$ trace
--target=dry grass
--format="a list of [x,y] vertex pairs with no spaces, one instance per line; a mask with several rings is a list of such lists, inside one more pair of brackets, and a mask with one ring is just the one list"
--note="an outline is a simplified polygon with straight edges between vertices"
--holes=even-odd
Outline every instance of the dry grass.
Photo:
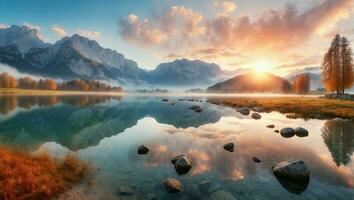
[[255,97],[253,98],[237,98],[209,99],[208,101],[212,103],[220,104],[228,106],[237,107],[244,107],[242,106],[251,107],[258,106],[262,107],[267,111],[278,111],[282,113],[295,113],[295,117],[325,119],[337,117],[346,118],[354,118],[354,101],[346,101],[340,100],[309,97]]
[[0,200],[37,200],[48,199],[66,191],[70,188],[70,186],[83,180],[90,176],[91,168],[87,163],[80,161],[73,155],[68,155],[62,160],[56,160],[47,155],[47,154],[33,155],[22,152],[17,152],[11,151],[3,147],[0,147]]

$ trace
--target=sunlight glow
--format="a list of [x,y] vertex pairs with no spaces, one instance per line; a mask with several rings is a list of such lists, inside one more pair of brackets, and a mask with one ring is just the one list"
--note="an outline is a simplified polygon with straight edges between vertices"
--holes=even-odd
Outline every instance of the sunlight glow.
[[272,67],[272,63],[268,60],[262,59],[258,60],[257,59],[251,67],[257,72],[265,72],[269,71]]

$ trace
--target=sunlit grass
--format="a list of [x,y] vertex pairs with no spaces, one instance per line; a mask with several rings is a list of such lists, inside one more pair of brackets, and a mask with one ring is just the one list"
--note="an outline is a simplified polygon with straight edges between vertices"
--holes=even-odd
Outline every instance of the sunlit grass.
[[71,185],[79,182],[85,179],[89,180],[91,172],[91,168],[88,163],[80,161],[74,155],[69,154],[62,160],[55,160],[45,153],[34,155],[23,152],[15,151],[11,151],[3,147],[0,147],[0,199],[10,200],[31,199],[41,200],[42,199],[48,199],[64,192],[69,189]]

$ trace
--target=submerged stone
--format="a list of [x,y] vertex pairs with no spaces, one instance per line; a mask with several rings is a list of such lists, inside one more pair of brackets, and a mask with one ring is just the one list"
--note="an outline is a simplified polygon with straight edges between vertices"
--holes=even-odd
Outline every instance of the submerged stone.
[[222,190],[218,190],[212,193],[211,194],[209,197],[210,200],[236,200],[235,198],[230,192]]
[[201,108],[194,109],[196,110],[194,111],[199,113],[203,111],[203,109],[202,108]]
[[233,152],[234,150],[234,145],[235,147],[234,143],[231,142],[231,143],[224,144],[223,147],[226,151]]
[[292,128],[286,127],[288,128],[285,128],[281,129],[280,133],[282,137],[287,138],[293,137],[295,134],[294,129]]
[[169,178],[163,182],[164,185],[166,190],[170,193],[175,193],[180,192],[183,188],[182,189],[182,184],[178,180],[171,178]]
[[220,189],[221,189],[221,188],[220,184],[215,183],[211,181],[207,180],[208,181],[204,181],[198,184],[198,187],[200,191],[206,194],[209,194]]
[[118,195],[134,195],[134,191],[131,187],[127,186],[119,186],[116,191]]
[[202,109],[201,108],[201,107],[197,105],[194,105],[189,108],[192,110]]
[[304,137],[308,136],[308,132],[305,128],[299,127],[297,127],[294,131],[296,136],[300,137]]
[[168,102],[170,100],[166,99],[162,99],[162,101]]
[[138,147],[137,152],[139,154],[146,154],[150,151],[149,150],[145,145],[142,145]]

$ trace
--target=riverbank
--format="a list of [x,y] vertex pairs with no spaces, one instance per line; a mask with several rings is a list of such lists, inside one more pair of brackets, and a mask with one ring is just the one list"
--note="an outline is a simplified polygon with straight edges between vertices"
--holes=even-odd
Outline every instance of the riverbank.
[[329,99],[314,97],[254,97],[250,98],[244,97],[238,98],[208,98],[208,102],[236,108],[243,107],[262,107],[266,112],[277,111],[283,113],[289,113],[288,118],[300,118],[310,119],[308,118],[325,119],[336,118],[336,117],[349,119],[354,118],[354,102],[334,99]]
[[107,92],[101,91],[103,92],[89,91],[76,91],[56,90],[38,90],[28,89],[8,88],[0,88],[0,95],[95,95],[99,94],[114,95],[120,95],[123,93],[117,92]]
[[84,180],[90,181],[91,168],[89,164],[79,160],[73,155],[68,155],[62,159],[54,159],[45,153],[34,155],[24,152],[10,150],[4,147],[0,147],[0,199],[16,200],[17,199],[49,199],[65,192],[72,186],[79,183]]

